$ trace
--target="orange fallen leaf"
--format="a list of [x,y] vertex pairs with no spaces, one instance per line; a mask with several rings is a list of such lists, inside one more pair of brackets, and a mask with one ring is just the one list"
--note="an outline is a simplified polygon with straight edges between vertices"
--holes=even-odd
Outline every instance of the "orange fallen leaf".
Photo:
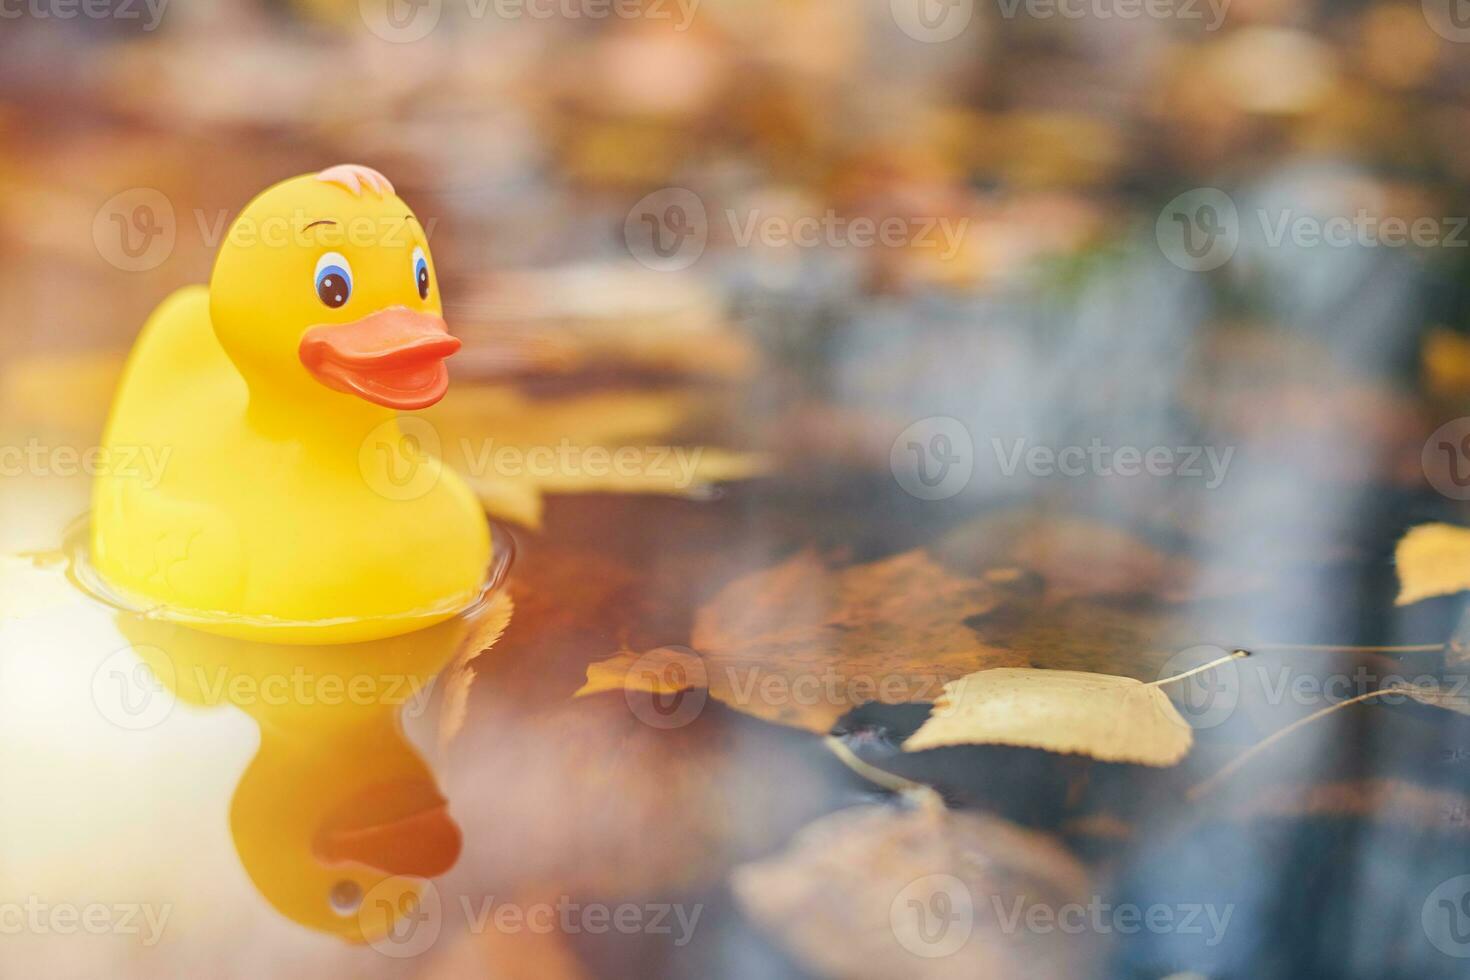
[[[717,293],[696,278],[670,276],[629,262],[575,264],[555,268],[500,271],[481,291],[471,294],[452,321],[470,346],[465,354],[474,359],[477,347],[502,345],[507,335],[522,337],[540,350],[554,349],[558,363],[539,362],[545,367],[564,372],[588,367],[625,366],[645,370],[732,379],[748,376],[757,365],[757,350],[745,335],[731,328]],[[480,332],[486,335],[484,343],[477,342]]]
[[895,703],[933,701],[946,683],[983,666],[1024,665],[1024,653],[986,644],[965,620],[995,609],[1005,596],[988,582],[956,575],[939,565],[921,549],[833,572],[811,551],[801,552],[780,565],[736,579],[697,612],[692,632],[692,649],[672,647],[641,654],[627,650],[589,667],[583,694],[619,688],[661,692],[684,687],[707,688],[712,698],[761,719],[825,734],[844,713],[868,700]]

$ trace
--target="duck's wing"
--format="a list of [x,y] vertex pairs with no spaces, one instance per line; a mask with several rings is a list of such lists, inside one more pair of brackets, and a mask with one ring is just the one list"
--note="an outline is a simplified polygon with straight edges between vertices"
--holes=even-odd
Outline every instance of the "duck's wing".
[[124,589],[166,599],[167,604],[203,610],[231,608],[244,595],[244,550],[239,529],[229,515],[213,505],[207,482],[212,461],[219,451],[220,429],[242,409],[247,395],[243,380],[216,341],[209,317],[207,289],[198,285],[179,290],[162,303],[145,326],[125,367],[104,438],[104,465],[93,485],[94,562],[108,579]]
[[232,407],[243,407],[248,395],[245,383],[217,341],[209,315],[209,295],[206,287],[197,285],[178,290],[161,303],[144,326],[126,363],[109,419],[104,446],[176,448],[208,420],[220,421]]
[[244,599],[247,574],[245,548],[237,525],[226,513],[206,503],[173,495],[165,486],[145,489],[138,480],[118,480],[103,488],[94,497],[94,519],[100,532],[94,539],[97,566],[109,580],[124,590],[159,599],[167,606],[203,612],[238,609]]

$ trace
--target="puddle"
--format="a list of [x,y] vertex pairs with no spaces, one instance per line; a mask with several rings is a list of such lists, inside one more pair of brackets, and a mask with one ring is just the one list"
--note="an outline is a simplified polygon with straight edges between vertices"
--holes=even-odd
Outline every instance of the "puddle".
[[[202,632],[174,610],[132,608],[103,586],[86,559],[86,522],[72,525],[61,551],[12,556],[3,566],[6,603],[0,624],[0,782],[21,795],[0,818],[0,885],[9,894],[99,894],[111,880],[131,904],[162,910],[211,909],[194,924],[207,933],[232,917],[219,914],[221,904],[254,921],[263,898],[283,926],[294,923],[356,943],[390,941],[399,922],[418,914],[428,883],[455,866],[463,837],[431,763],[415,745],[433,732],[456,657],[501,596],[515,550],[508,532],[494,526],[495,558],[476,603],[428,629],[376,641],[320,646],[249,641]],[[25,851],[75,839],[79,824],[90,831],[64,860],[29,858],[8,842],[25,842]],[[188,928],[175,917],[160,927],[166,933]]]

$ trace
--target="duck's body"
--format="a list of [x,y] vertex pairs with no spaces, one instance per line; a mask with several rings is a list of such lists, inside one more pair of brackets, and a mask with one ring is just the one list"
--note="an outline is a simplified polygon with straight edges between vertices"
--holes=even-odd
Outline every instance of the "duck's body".
[[[120,461],[145,446],[164,462],[155,483],[122,466],[104,466],[94,488],[92,560],[108,583],[131,598],[216,633],[283,642],[338,643],[396,635],[443,620],[474,600],[490,560],[490,540],[482,508],[466,485],[399,429],[398,407],[420,407],[442,395],[444,337],[437,295],[413,295],[409,248],[390,248],[381,241],[330,243],[331,253],[355,270],[355,289],[337,306],[311,308],[310,275],[324,249],[308,232],[280,247],[229,243],[223,248],[210,289],[197,285],[175,293],[151,316],[129,360],[104,437],[104,461]],[[408,213],[392,192],[373,195],[324,180],[299,178],[266,192],[241,216],[258,222],[289,208],[346,222],[365,212],[376,220]],[[425,244],[409,237],[416,263],[421,263]]]

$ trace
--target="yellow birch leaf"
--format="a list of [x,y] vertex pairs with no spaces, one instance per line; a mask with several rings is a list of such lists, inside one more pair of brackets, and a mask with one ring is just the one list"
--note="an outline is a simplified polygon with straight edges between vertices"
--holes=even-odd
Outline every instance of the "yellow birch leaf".
[[1407,605],[1424,599],[1456,593],[1470,588],[1470,529],[1435,522],[1411,528],[1400,540],[1396,548],[1395,556],[1400,582],[1400,590],[1396,605]]
[[1003,744],[1090,756],[1103,761],[1170,767],[1180,761],[1192,746],[1192,730],[1161,688],[1126,677],[1075,671],[1022,668],[998,668],[976,672],[946,685],[927,722],[902,746],[907,752],[965,744]]

